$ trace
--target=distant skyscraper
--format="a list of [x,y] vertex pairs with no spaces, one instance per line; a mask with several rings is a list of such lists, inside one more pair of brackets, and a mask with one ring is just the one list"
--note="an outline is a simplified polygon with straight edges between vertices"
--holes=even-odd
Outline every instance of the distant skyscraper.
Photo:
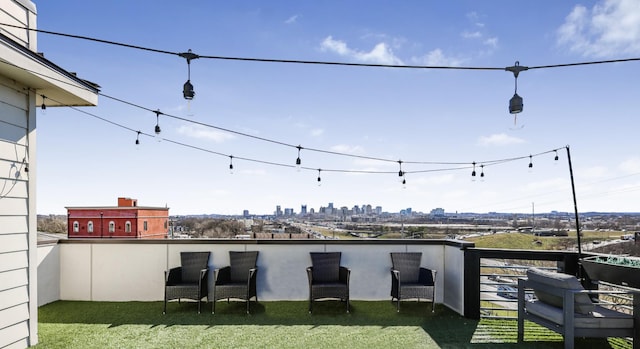
[[277,205],[276,207],[275,216],[278,217],[283,215],[283,213],[280,205]]
[[301,215],[306,215],[307,213],[307,205],[302,205],[301,208]]
[[249,211],[250,210],[244,210],[243,213],[243,217],[248,217],[250,216]]

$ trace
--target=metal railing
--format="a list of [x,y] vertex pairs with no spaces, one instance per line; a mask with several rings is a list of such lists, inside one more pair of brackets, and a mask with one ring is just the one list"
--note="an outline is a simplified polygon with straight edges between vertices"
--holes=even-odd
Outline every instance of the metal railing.
[[525,275],[528,268],[534,266],[578,276],[578,253],[570,251],[543,251],[472,248],[465,248],[464,265],[464,282],[465,286],[464,305],[464,313],[466,317],[477,319],[489,317],[494,318],[517,318],[517,278]]

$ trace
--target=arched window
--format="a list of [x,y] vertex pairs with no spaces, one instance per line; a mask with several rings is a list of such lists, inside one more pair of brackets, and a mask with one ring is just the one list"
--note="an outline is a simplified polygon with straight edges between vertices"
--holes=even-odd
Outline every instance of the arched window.
[[73,223],[73,232],[78,233],[79,231],[79,222],[75,221]]
[[109,233],[114,233],[115,231],[115,223],[114,221],[110,221],[109,224]]
[[93,233],[94,231],[94,225],[92,221],[89,221],[87,225],[88,234],[89,233]]
[[125,224],[125,232],[127,233],[131,233],[131,223],[130,221],[126,221]]

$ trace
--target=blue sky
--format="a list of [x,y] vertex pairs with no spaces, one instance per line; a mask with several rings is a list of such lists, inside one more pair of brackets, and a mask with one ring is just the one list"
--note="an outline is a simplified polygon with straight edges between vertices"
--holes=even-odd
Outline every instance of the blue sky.
[[[198,123],[160,115],[161,141],[143,134],[135,147],[136,130],[153,136],[156,114],[101,96],[98,106],[80,109],[128,128],[124,129],[70,108],[50,108],[38,112],[38,214],[65,213],[65,206],[115,205],[117,196],[137,198],[140,205],[170,207],[171,214],[241,214],[244,209],[256,214],[272,213],[277,205],[299,211],[302,204],[315,209],[332,201],[336,207],[372,204],[392,213],[408,207],[425,212],[440,206],[448,212],[529,212],[574,211],[565,146],[570,145],[579,211],[639,211],[640,143],[636,105],[640,62],[631,62],[529,70],[518,75],[518,94],[524,98],[524,109],[515,123],[507,105],[514,92],[514,74],[498,70],[429,70],[292,64],[201,59],[191,61],[191,79],[197,96],[188,103],[182,96],[182,87],[187,78],[187,63],[180,57],[40,33],[37,47],[49,60],[100,85],[102,94]],[[640,2],[633,0],[566,1],[544,0],[520,5],[511,1],[206,1],[59,1],[36,1],[39,29],[102,39],[173,52],[192,50],[197,55],[404,65],[502,68],[515,65],[536,66],[640,57]],[[321,170],[322,186],[317,185],[318,172],[236,159],[245,158],[294,166],[297,149],[203,126],[197,122],[301,147],[302,167]],[[309,151],[305,148],[409,162],[462,163],[460,171],[438,171],[447,165],[404,164],[406,188],[398,181],[398,163]],[[471,162],[476,162],[478,176],[483,161],[524,157],[520,160],[484,167],[484,181],[471,181]],[[234,174],[229,173],[229,157],[180,146],[170,140],[233,156]],[[543,153],[559,147],[557,163],[552,152],[533,158],[533,169],[528,169],[528,155]]]

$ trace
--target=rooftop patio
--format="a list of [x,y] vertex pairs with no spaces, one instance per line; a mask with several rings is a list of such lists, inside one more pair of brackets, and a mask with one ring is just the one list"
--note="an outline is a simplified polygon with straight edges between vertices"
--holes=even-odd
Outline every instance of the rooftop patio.
[[[516,319],[484,318],[480,305],[482,299],[480,261],[484,258],[516,258],[552,261],[566,271],[574,269],[575,253],[555,251],[514,251],[475,249],[471,243],[449,240],[301,240],[285,241],[263,240],[165,240],[159,241],[96,239],[78,240],[42,241],[38,248],[39,348],[108,347],[318,347],[461,348],[563,348],[562,336],[528,322],[524,343],[517,343]],[[244,302],[218,302],[215,315],[211,315],[211,303],[205,305],[200,315],[194,302],[169,302],[166,316],[162,314],[164,271],[180,264],[180,251],[211,251],[210,270],[228,265],[228,251],[260,251],[258,262],[258,287],[259,303],[251,306],[251,315],[246,315]],[[342,251],[342,265],[351,268],[351,314],[345,314],[343,304],[331,301],[322,302],[315,306],[313,316],[307,312],[308,285],[305,270],[310,263],[309,253],[313,251]],[[438,270],[436,281],[437,293],[435,313],[431,313],[431,302],[404,301],[398,314],[390,298],[390,252],[422,252],[422,266]],[[621,338],[604,339],[576,339],[576,347],[603,348],[632,348],[631,342]],[[213,283],[213,271],[208,280]]]

